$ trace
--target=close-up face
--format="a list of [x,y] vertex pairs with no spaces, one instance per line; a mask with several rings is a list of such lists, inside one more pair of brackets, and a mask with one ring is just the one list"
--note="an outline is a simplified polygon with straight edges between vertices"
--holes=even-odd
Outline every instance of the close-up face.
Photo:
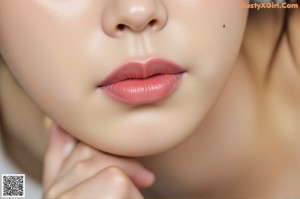
[[103,151],[123,156],[140,156],[157,154],[171,149],[184,141],[194,132],[216,100],[229,76],[237,57],[243,37],[248,11],[241,8],[241,3],[235,0],[72,0],[0,0],[0,52],[16,79],[37,105],[59,125],[80,140]]

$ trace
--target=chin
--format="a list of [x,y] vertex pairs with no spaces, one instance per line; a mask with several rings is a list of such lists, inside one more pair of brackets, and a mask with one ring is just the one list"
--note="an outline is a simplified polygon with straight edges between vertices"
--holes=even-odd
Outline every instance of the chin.
[[114,129],[110,132],[117,132],[113,137],[111,142],[104,146],[103,143],[98,143],[104,151],[118,155],[124,156],[135,157],[139,157],[153,155],[162,153],[172,149],[182,143],[191,135],[194,130],[190,127],[196,125],[187,125],[190,123],[188,121],[184,122],[184,126],[178,122],[175,122],[169,119],[165,121],[161,118],[160,120],[149,120],[146,122],[141,121],[137,124],[133,124],[129,122],[124,122],[123,125],[119,125]]

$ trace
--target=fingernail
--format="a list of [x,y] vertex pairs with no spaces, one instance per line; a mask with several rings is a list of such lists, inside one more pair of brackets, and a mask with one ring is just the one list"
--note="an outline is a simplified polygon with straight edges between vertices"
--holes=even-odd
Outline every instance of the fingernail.
[[65,145],[63,149],[63,156],[65,157],[69,156],[73,149],[74,149],[75,145],[75,141],[71,139],[69,139]]

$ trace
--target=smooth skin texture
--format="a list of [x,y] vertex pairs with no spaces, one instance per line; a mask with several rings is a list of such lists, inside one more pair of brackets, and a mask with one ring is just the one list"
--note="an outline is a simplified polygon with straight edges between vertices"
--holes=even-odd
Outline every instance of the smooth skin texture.
[[[79,139],[100,150],[118,155],[130,156],[134,157],[157,154],[168,150],[180,144],[193,133],[216,99],[228,76],[231,71],[240,47],[247,17],[247,10],[240,7],[235,0],[220,2],[216,0],[212,1],[172,1],[148,0],[138,1],[92,1],[80,0],[75,3],[71,1],[60,1],[38,0],[28,2],[10,1],[1,1],[1,36],[0,40],[1,52],[10,69],[20,84],[41,108],[63,128]],[[158,103],[142,106],[129,106],[110,99],[96,87],[102,81],[113,71],[126,61],[133,60],[144,60],[154,56],[164,57],[177,63],[188,72],[184,76],[178,89],[171,97]],[[227,31],[221,31],[223,23],[228,23],[232,27]],[[181,12],[182,7],[187,11]],[[220,13],[215,16],[214,12]],[[123,25],[123,29],[118,28]]]
[[[240,8],[240,4],[233,0],[221,1],[193,1],[171,0],[152,1],[122,0],[93,1],[61,2],[43,0],[20,3],[12,0],[0,2],[0,50],[9,68],[19,83],[40,108],[73,136],[96,149],[117,155],[137,157],[140,163],[155,174],[155,184],[142,194],[157,198],[166,196],[183,198],[190,195],[199,196],[207,194],[249,196],[295,196],[300,194],[296,186],[299,182],[299,143],[298,123],[299,113],[299,36],[299,10],[291,11],[287,29],[275,52],[274,50],[283,22],[283,10],[266,10],[252,13],[247,17],[248,11]],[[180,88],[169,98],[155,105],[132,107],[114,102],[95,90],[95,85],[121,63],[129,59],[144,59],[153,55],[160,55],[176,61],[188,70]],[[100,174],[93,177],[103,183],[108,176],[119,176],[131,191],[139,197],[138,186],[130,175],[130,171],[117,162],[104,158],[110,166],[116,167],[113,172],[102,167],[96,168]],[[66,161],[58,168],[63,169],[69,164],[70,177],[60,178],[66,186],[54,194],[70,195],[78,192],[68,190],[68,180],[77,175],[74,170],[84,156],[76,152],[77,161]],[[69,185],[83,195],[87,192],[86,186],[92,184],[94,179],[90,179],[81,183]],[[92,164],[85,164],[83,171],[92,168]],[[59,178],[54,180],[54,187],[59,186]],[[118,29],[119,24],[125,25],[125,29]],[[79,175],[75,179],[83,180]],[[46,173],[52,170],[45,168]]]

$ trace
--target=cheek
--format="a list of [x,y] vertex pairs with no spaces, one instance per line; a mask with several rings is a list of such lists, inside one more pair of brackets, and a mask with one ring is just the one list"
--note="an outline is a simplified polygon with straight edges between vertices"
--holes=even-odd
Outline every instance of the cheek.
[[196,104],[193,109],[189,109],[192,113],[196,112],[201,113],[205,112],[211,105],[214,101],[228,78],[237,58],[242,41],[247,19],[247,10],[240,7],[240,3],[235,0],[227,0],[221,1],[217,0],[181,1],[177,0],[177,7],[172,4],[173,8],[170,13],[170,27],[175,27],[167,34],[174,35],[173,40],[176,38],[175,44],[179,43],[180,49],[186,49],[182,53],[184,58],[187,62],[185,63],[189,69],[187,84],[190,85],[185,89],[194,91],[191,100]]
[[74,55],[71,49],[77,49],[67,36],[67,38],[61,35],[70,35],[69,27],[64,26],[64,24],[48,13],[44,11],[39,4],[34,1],[24,2],[13,0],[5,0],[0,2],[0,28],[1,32],[0,37],[1,52],[14,75],[18,81],[26,91],[41,107],[45,107],[50,110],[58,107],[50,107],[58,96],[63,104],[67,106],[68,99],[78,99],[73,96],[79,96],[78,90],[81,90],[82,86],[79,82],[82,82],[83,74],[80,70],[74,63],[79,62],[73,57],[79,57]]
[[190,2],[189,8],[190,12],[185,12],[185,16],[180,16],[181,20],[185,20],[184,27],[183,29],[187,30],[189,41],[189,45],[193,43],[198,45],[194,45],[192,50],[197,54],[196,58],[190,57],[189,59],[196,63],[195,72],[202,76],[205,79],[217,79],[221,75],[227,75],[234,63],[241,45],[246,24],[248,11],[246,9],[242,9],[239,2],[235,0],[226,0],[224,1],[213,0],[209,1],[199,1],[192,6],[192,1],[187,1],[186,5]]
[[[216,0],[201,0],[197,1],[193,0],[189,0],[183,1],[179,0],[175,1],[169,0],[165,5],[170,8],[169,10],[169,23],[174,26],[174,34],[177,36],[185,37],[186,44],[197,44],[197,46],[194,45],[201,54],[203,53],[207,55],[216,53],[216,52],[224,54],[232,52],[231,48],[236,51],[237,46],[239,47],[243,35],[248,13],[247,9],[242,9],[239,1],[235,0],[226,0],[222,1]],[[177,33],[178,31],[183,34]]]

